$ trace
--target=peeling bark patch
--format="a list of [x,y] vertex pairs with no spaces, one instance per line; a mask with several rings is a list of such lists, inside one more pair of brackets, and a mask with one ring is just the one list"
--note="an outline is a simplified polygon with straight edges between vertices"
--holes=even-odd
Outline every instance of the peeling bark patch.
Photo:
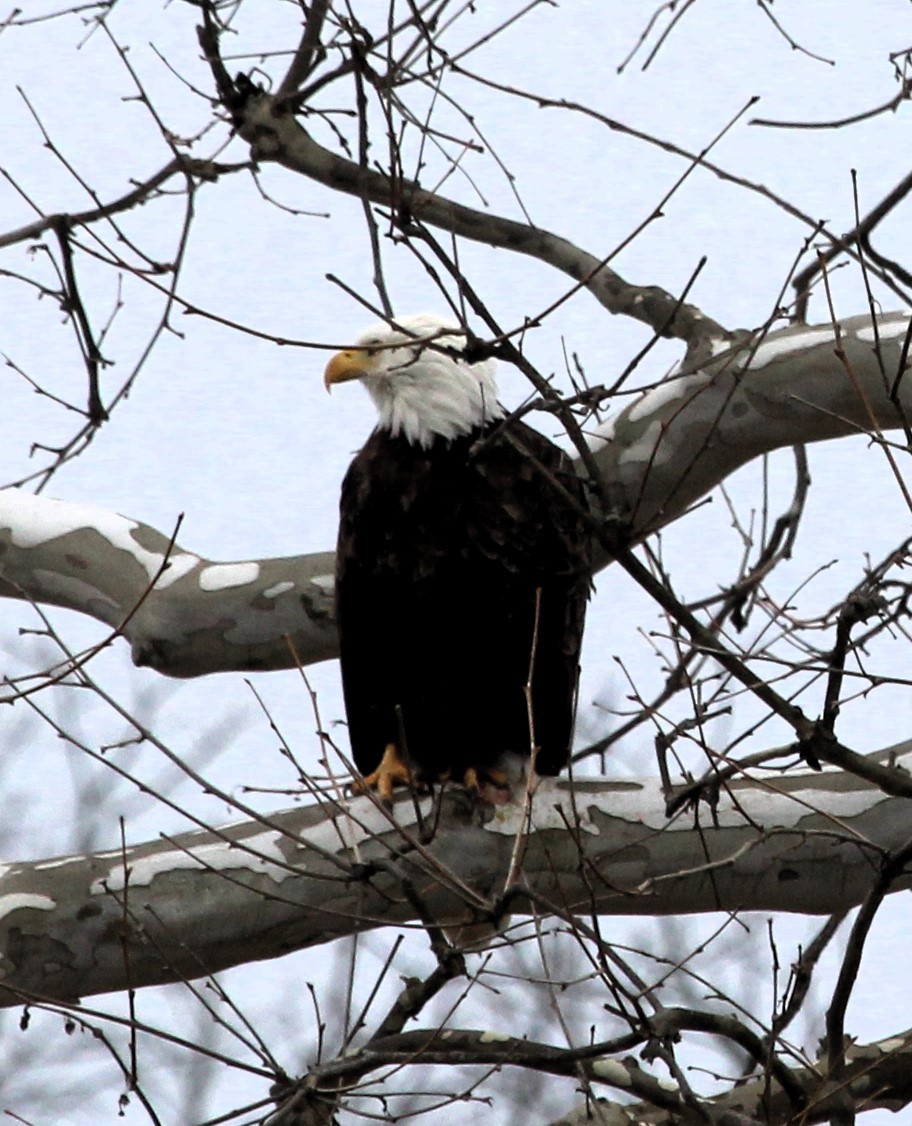
[[418,828],[416,806],[422,819],[431,819],[434,815],[434,801],[432,797],[419,798],[410,794],[403,794],[395,801],[392,813],[378,807],[374,799],[368,796],[351,799],[348,805],[348,812],[341,811],[338,815],[316,824],[305,833],[298,836],[294,842],[295,850],[289,862],[301,871],[308,871],[308,859],[313,858],[320,864],[325,853],[336,855],[343,853],[357,854],[358,849],[371,839],[381,839],[397,826],[407,829]]
[[[62,990],[59,985],[47,980],[50,975],[60,975],[73,966],[75,961],[71,951],[63,942],[46,936],[30,934],[17,927],[12,927],[9,931],[4,961],[5,965],[14,968],[18,972],[38,969],[44,985],[44,990],[57,997],[72,996],[71,989]],[[4,979],[10,977],[10,969],[5,968],[0,975]]]
[[[283,599],[270,602],[258,595],[248,601],[248,605],[257,610],[257,614],[241,612],[234,615],[233,624],[225,618],[220,619],[217,629],[221,629],[223,640],[240,647],[268,644],[285,634],[293,634],[301,628],[300,613],[295,599]],[[264,654],[252,653],[255,660],[265,659]],[[324,604],[322,617],[328,617],[327,608]],[[312,618],[320,616],[313,613]]]
[[193,570],[201,561],[199,556],[188,553],[171,554],[167,561],[167,567],[155,582],[155,590],[164,590]]
[[46,595],[55,595],[77,605],[91,607],[91,612],[105,621],[116,623],[122,619],[123,611],[120,605],[112,598],[106,595],[93,584],[72,576],[43,568],[35,567],[32,573],[32,577]]
[[787,358],[795,353],[825,344],[835,345],[834,331],[830,328],[824,328],[811,331],[789,334],[767,341],[760,345],[747,364],[747,370],[758,370],[772,363]]
[[256,581],[260,574],[260,564],[255,562],[212,564],[206,567],[201,571],[198,579],[200,588],[205,591],[212,592],[251,584]]
[[631,462],[646,462],[653,458],[662,432],[662,422],[654,419],[646,428],[639,438],[633,442],[622,452],[618,455],[617,462],[619,466]]
[[57,905],[54,899],[44,895],[27,893],[11,893],[0,897],[0,919],[17,910],[29,908],[40,910],[51,911],[55,909]]
[[[167,850],[131,861],[129,879],[131,887],[150,885],[156,876],[180,870],[227,870],[248,869],[251,874],[269,876],[278,883],[292,873],[285,866],[286,858],[277,845],[277,834],[273,832],[255,836],[244,840],[245,849],[231,848],[222,841],[191,846],[189,850]],[[94,880],[90,887],[90,894],[97,895],[124,890],[124,873],[121,861],[117,860],[107,873]]]
[[860,340],[865,342],[874,343],[878,340],[885,340],[903,336],[909,329],[909,318],[904,315],[901,319],[895,320],[879,321],[876,334],[872,325],[857,330],[855,335]]
[[684,396],[693,387],[693,379],[678,377],[669,379],[647,392],[629,408],[627,417],[630,422],[636,421],[648,414],[653,414],[669,403]]
[[333,575],[327,574],[312,577],[310,581],[311,583],[325,593],[330,594],[334,593],[335,583],[335,579]]
[[[14,488],[0,490],[0,526],[8,529],[13,545],[23,549],[31,549],[60,538],[87,529],[93,530],[113,547],[125,552],[143,568],[151,580],[159,570],[165,557],[162,553],[144,548],[137,540],[136,533],[140,526],[134,521],[91,505],[61,501],[25,493]],[[175,556],[171,565],[181,556]]]
[[[572,796],[561,782],[549,778],[542,778],[533,794],[531,822],[536,831],[551,829],[565,829],[569,823],[591,834],[598,835],[599,830],[590,817],[582,794],[577,795],[575,808]],[[484,826],[486,830],[514,836],[524,831],[525,821],[525,809],[521,790],[517,790],[511,801],[496,807],[493,816]],[[642,794],[640,786],[636,786],[637,793]]]
[[293,590],[295,586],[294,582],[285,580],[278,583],[262,591],[262,597],[266,599],[274,599],[287,592]]
[[627,1067],[615,1060],[609,1059],[595,1059],[592,1065],[593,1074],[606,1081],[620,1087],[630,1087],[632,1081]]

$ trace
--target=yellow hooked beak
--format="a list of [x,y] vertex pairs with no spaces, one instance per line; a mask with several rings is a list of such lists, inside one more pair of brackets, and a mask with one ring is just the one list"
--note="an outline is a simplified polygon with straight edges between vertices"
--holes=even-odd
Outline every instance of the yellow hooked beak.
[[324,377],[324,385],[329,393],[333,385],[360,378],[369,373],[373,365],[373,357],[365,350],[352,349],[339,352],[332,357],[325,368]]

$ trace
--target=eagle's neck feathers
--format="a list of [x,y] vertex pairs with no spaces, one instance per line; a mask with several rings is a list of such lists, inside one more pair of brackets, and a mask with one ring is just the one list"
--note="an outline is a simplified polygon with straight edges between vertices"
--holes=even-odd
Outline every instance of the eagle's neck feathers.
[[428,348],[416,346],[409,346],[388,354],[396,360],[388,373],[379,374],[364,382],[379,412],[378,428],[427,449],[439,438],[451,440],[481,429],[490,422],[503,417],[505,412],[498,402],[493,361],[484,361],[471,365],[442,352]]

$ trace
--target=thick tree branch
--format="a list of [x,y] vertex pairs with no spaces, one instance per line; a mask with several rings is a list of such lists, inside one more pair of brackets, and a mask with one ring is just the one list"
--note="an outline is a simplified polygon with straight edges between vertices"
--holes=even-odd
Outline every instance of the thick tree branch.
[[[516,836],[525,828],[520,805],[478,808],[458,789],[444,792],[437,818],[430,797],[421,802],[419,826],[412,797],[404,794],[394,805],[395,818],[365,797],[343,802],[328,799],[263,820],[151,842],[104,854],[8,865],[0,877],[0,993],[8,1005],[36,996],[70,1001],[79,996],[194,977],[255,959],[269,958],[375,927],[410,923],[426,912],[440,924],[466,924],[494,912],[510,870]],[[864,900],[876,883],[882,859],[908,840],[909,803],[841,772],[783,776],[773,773],[730,783],[712,808],[667,821],[658,781],[544,780],[535,794],[520,876],[509,897],[512,911],[528,911],[528,897],[562,904],[568,913],[650,916],[721,910],[841,911]],[[901,751],[898,770],[912,763],[910,744],[882,752]],[[890,885],[890,891],[912,886],[912,873],[901,873]]]
[[[334,559],[331,553],[258,561],[214,563],[176,546],[172,550],[168,537],[147,526],[87,505],[74,505],[11,489],[0,491],[0,595],[56,605],[89,613],[129,640],[134,661],[180,677],[227,669],[269,669],[293,667],[296,653],[308,664],[337,654],[333,609]],[[167,560],[166,572],[156,581],[155,575]]]
[[[135,662],[174,676],[192,676],[233,669],[280,669],[296,663],[287,637],[304,665],[332,657],[337,653],[332,610],[333,562],[332,553],[235,563],[214,563],[181,548],[174,550],[167,573],[148,591],[169,539],[146,525],[85,506],[68,504],[10,489],[0,491],[0,596],[68,606],[117,628],[140,602],[123,633],[131,645]],[[841,353],[837,356],[832,327],[791,328],[771,333],[758,345],[728,352],[693,374],[674,376],[647,391],[588,437],[613,508],[612,527],[622,541],[635,542],[682,515],[694,502],[751,459],[784,446],[903,427],[906,413],[912,415],[912,383],[901,378],[910,321],[904,313],[880,317],[875,328],[865,315],[841,323]],[[604,551],[595,559],[599,568],[610,560]]]

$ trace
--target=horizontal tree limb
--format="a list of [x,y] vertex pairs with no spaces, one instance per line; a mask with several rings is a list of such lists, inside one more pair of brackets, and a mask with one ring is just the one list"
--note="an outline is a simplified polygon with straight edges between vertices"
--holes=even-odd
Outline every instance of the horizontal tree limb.
[[[417,802],[404,793],[389,812],[367,796],[346,800],[324,796],[318,803],[219,829],[198,830],[101,854],[6,865],[0,876],[0,995],[8,1006],[34,996],[69,1001],[87,995],[202,976],[240,963],[269,958],[377,927],[414,923],[422,914],[453,927],[482,923],[496,929],[507,912],[654,916],[697,912],[763,910],[833,913],[860,903],[871,887],[885,854],[908,840],[909,804],[841,771],[793,775],[770,771],[727,783],[716,801],[682,810],[667,822],[664,797],[657,781],[542,780],[535,794],[519,879],[506,889],[518,834],[524,832],[522,801],[499,807],[479,806],[459,787]],[[902,770],[912,764],[912,742],[881,752]],[[893,890],[912,886],[912,873],[898,879]]]
[[[331,658],[337,653],[333,608],[334,559],[331,553],[219,564],[174,544],[164,534],[141,523],[100,510],[8,489],[0,491],[0,596],[64,606],[92,616],[117,630],[130,642],[134,661],[172,676],[188,677],[220,671],[281,669]],[[842,322],[840,350],[832,326],[779,329],[753,344],[721,354],[703,370],[671,377],[645,392],[589,436],[619,532],[634,542],[681,516],[697,500],[751,459],[785,446],[902,427],[912,404],[909,380],[900,377],[909,317],[897,312],[879,318],[875,327],[866,315]],[[611,560],[603,551],[595,561],[600,568]]]

